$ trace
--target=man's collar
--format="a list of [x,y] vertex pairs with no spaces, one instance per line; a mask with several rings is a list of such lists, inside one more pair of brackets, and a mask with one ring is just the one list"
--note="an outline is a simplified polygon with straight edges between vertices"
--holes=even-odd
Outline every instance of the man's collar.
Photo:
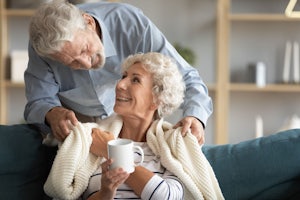
[[117,54],[113,43],[108,31],[105,25],[101,19],[97,18],[97,16],[96,16],[91,13],[88,13],[96,20],[99,25],[101,30],[101,34],[102,36],[101,40],[103,44],[105,52],[105,56],[108,57],[115,56]]

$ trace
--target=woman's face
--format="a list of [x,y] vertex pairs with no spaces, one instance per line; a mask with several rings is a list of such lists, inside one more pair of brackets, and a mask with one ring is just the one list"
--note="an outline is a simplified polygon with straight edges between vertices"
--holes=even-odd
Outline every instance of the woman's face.
[[127,71],[125,71],[121,80],[117,83],[116,88],[116,99],[114,109],[114,111],[120,115],[127,117],[135,117],[144,119],[148,117],[153,117],[154,113],[157,108],[156,104],[154,103],[154,99],[152,91],[153,83],[153,79],[151,74],[145,69],[141,63],[137,63],[129,67]]
[[103,66],[105,62],[104,48],[102,43],[100,39],[95,30],[88,28],[87,29],[78,31],[74,34],[74,38],[72,42],[65,42],[61,51],[51,56],[55,59],[59,61],[65,65],[70,67],[73,69],[95,69]]

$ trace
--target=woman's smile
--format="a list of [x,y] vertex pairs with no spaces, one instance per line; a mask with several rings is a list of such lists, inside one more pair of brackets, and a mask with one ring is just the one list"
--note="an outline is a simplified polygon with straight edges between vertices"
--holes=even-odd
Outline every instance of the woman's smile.
[[128,102],[132,99],[131,98],[125,97],[120,97],[122,96],[118,97],[117,95],[116,100],[116,101],[123,102]]

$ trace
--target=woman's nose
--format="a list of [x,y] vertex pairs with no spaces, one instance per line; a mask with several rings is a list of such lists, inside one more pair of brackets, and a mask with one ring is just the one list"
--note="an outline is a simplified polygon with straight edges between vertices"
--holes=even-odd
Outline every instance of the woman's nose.
[[123,78],[119,80],[117,84],[117,88],[119,89],[123,89],[123,90],[127,88],[126,79],[127,78]]

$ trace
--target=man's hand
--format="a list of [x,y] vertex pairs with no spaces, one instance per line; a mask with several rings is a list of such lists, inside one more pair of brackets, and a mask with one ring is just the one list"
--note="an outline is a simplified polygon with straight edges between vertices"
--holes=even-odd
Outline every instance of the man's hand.
[[189,128],[190,129],[191,129],[192,134],[197,138],[198,142],[200,145],[204,144],[205,140],[205,134],[204,129],[202,124],[197,118],[189,116],[184,118],[175,125],[174,128],[176,128],[182,126],[182,134],[184,137],[187,132]]
[[72,125],[76,126],[78,122],[74,112],[65,108],[61,107],[53,107],[46,115],[46,121],[50,126],[53,134],[56,139],[60,141],[64,141],[65,138],[69,135],[70,131],[70,125]]
[[115,139],[113,134],[106,131],[103,131],[99,129],[95,128],[93,128],[92,131],[92,143],[90,148],[90,152],[97,156],[102,157],[108,158],[107,145],[107,143],[111,140]]

